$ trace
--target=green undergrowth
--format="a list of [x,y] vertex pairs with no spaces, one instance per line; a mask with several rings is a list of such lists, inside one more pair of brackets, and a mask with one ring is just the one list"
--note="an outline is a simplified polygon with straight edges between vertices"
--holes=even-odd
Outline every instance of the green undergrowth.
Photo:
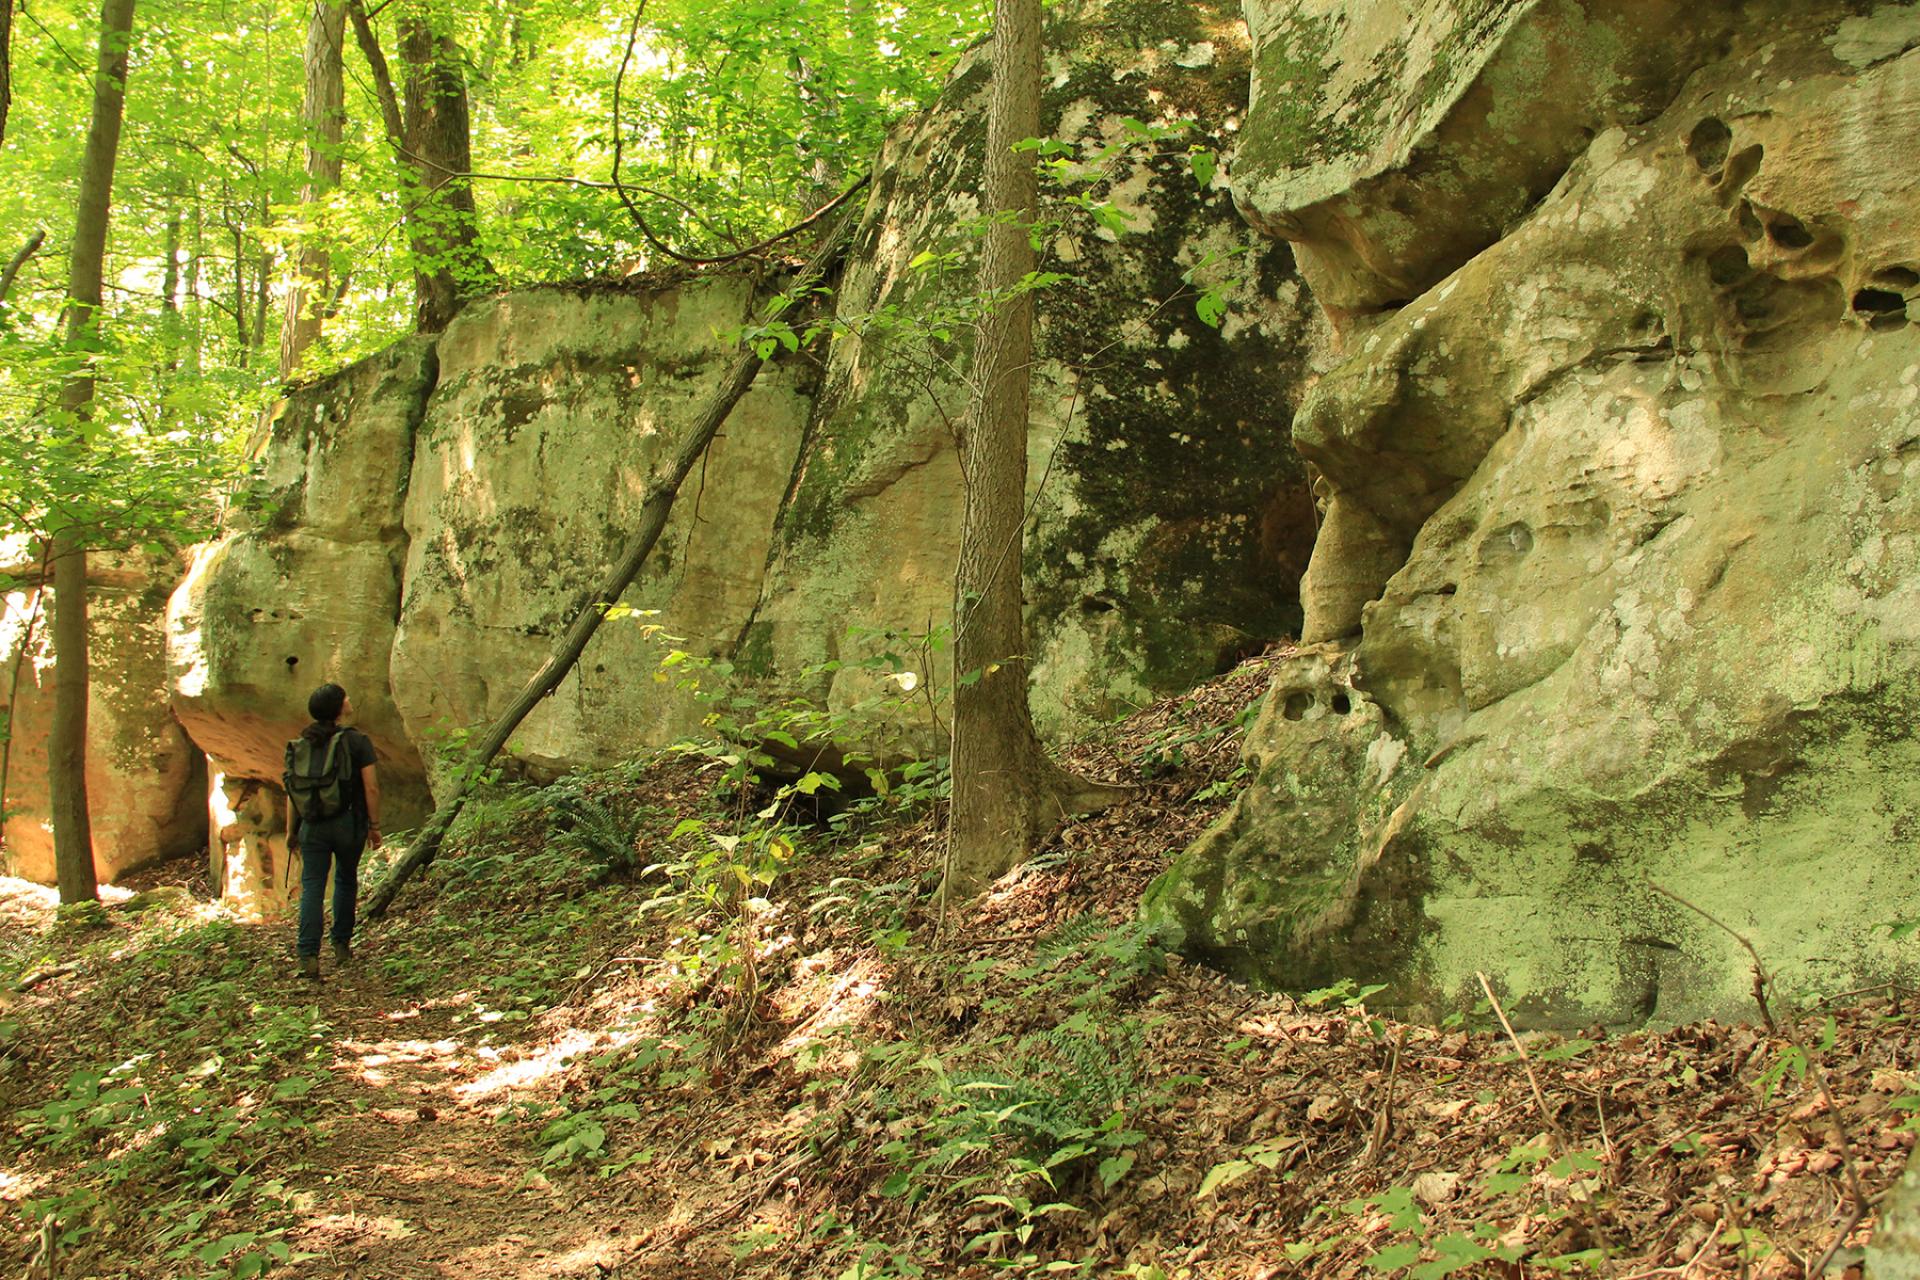
[[257,950],[244,944],[241,925],[183,899],[148,912],[98,906],[64,914],[60,924],[0,965],[0,989],[48,966],[71,966],[79,985],[57,1019],[36,1021],[0,1013],[0,1163],[51,1172],[14,1206],[20,1229],[50,1237],[62,1256],[97,1252],[164,1258],[166,1274],[200,1277],[252,1277],[296,1256],[284,1237],[298,1207],[289,1185],[303,1168],[318,1107],[328,1090],[333,1031],[306,994],[264,977]]

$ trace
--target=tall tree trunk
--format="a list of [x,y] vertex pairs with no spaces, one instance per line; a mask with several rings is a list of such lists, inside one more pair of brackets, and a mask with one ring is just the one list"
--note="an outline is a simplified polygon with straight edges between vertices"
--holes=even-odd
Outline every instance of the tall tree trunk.
[[1071,777],[1048,759],[1034,732],[1029,708],[1022,584],[1023,534],[1032,342],[1031,296],[1017,288],[1035,264],[1029,233],[1038,200],[1033,151],[1014,151],[1017,142],[1039,135],[1040,0],[997,0],[986,149],[985,192],[990,225],[979,274],[979,293],[994,303],[978,327],[971,391],[961,444],[965,495],[955,593],[955,665],[961,677],[955,692],[952,762],[953,798],[945,895],[968,897],[1026,856],[1062,817],[1103,803],[1105,791]]
[[406,69],[403,131],[406,151],[420,170],[421,188],[412,214],[418,331],[443,331],[466,297],[493,287],[495,272],[478,247],[477,216],[469,173],[472,169],[468,101],[459,48],[450,37],[437,33],[423,16],[403,16],[400,25],[400,57]]
[[204,217],[201,193],[195,186],[191,219],[191,239],[186,267],[185,291],[187,300],[188,341],[187,364],[189,375],[197,377],[202,369],[204,333],[202,300],[200,296],[202,263],[204,254]]
[[305,79],[303,118],[306,140],[306,181],[301,198],[306,224],[296,259],[296,269],[280,334],[279,375],[283,382],[295,372],[305,352],[320,335],[323,321],[323,300],[329,298],[331,255],[321,238],[312,233],[315,214],[329,192],[339,184],[343,167],[341,145],[344,121],[343,47],[346,13],[342,0],[312,0],[304,57]]
[[182,217],[176,213],[171,216],[166,224],[164,234],[165,256],[161,294],[162,311],[169,317],[177,316],[179,308],[180,265],[182,230]]
[[252,342],[256,350],[263,347],[271,307],[272,279],[277,259],[273,250],[264,247],[260,253],[253,285],[254,295],[253,299]]
[[233,295],[232,314],[235,327],[235,365],[245,367],[252,344],[248,324],[248,296],[245,267],[245,235],[242,227],[234,222],[232,205],[230,201],[223,206],[222,217],[232,242],[232,277]]
[[[751,349],[743,350],[697,421],[688,429],[667,469],[649,478],[636,527],[600,586],[587,598],[549,655],[505,712],[492,724],[466,757],[450,792],[365,905],[370,918],[383,917],[400,887],[420,868],[433,861],[465,798],[468,779],[481,774],[532,710],[559,685],[576,664],[605,617],[609,605],[616,603],[646,562],[663,531],[679,489],[741,398],[751,387],[764,361]],[[857,209],[845,210],[812,255],[787,295],[804,298],[832,266],[856,220]]]
[[0,0],[0,142],[4,142],[5,128],[11,100],[11,61],[10,50],[13,13],[13,0]]
[[[48,745],[49,771],[58,887],[63,904],[98,898],[85,775],[89,675],[86,544],[80,530],[63,521],[53,530],[51,551],[54,585],[52,637],[58,681]],[[66,321],[66,341],[69,352],[80,353],[94,346],[100,318],[111,189],[121,130],[135,0],[104,0],[91,122],[84,153],[71,256]],[[68,377],[60,397],[68,428],[84,439],[91,429],[91,408],[95,387],[91,363],[83,363]]]

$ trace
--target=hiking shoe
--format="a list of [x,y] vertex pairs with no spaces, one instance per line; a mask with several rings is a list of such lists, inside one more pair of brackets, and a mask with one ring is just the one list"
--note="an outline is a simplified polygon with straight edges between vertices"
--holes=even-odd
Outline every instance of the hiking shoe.
[[302,977],[317,981],[321,979],[320,963],[317,955],[299,957],[299,972]]
[[347,942],[334,941],[331,945],[333,956],[337,964],[346,965],[351,959],[351,951],[350,946]]

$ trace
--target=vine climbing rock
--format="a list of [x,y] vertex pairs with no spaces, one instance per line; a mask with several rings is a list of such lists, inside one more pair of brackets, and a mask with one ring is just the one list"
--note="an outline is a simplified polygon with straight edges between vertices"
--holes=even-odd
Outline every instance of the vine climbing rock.
[[[1454,206],[1378,201],[1446,165],[1365,154],[1385,167],[1344,192],[1360,229],[1407,218],[1411,250],[1373,239],[1369,260],[1413,291],[1396,310],[1343,316],[1346,355],[1314,387],[1295,422],[1294,441],[1324,477],[1331,507],[1305,590],[1307,647],[1282,665],[1247,750],[1258,779],[1229,817],[1180,858],[1151,894],[1149,912],[1185,948],[1270,982],[1384,981],[1404,1006],[1435,1011],[1477,999],[1476,969],[1496,977],[1510,1012],[1531,1025],[1625,1024],[1751,1013],[1749,961],[1728,936],[1648,889],[1661,883],[1751,936],[1786,989],[1841,991],[1912,971],[1913,958],[1879,925],[1920,915],[1906,832],[1920,822],[1919,753],[1907,728],[1920,713],[1920,415],[1920,177],[1886,141],[1920,126],[1920,12],[1908,5],[1831,6],[1782,17],[1758,6],[1649,118],[1602,119],[1511,228],[1462,232]],[[1519,81],[1498,69],[1539,16],[1576,7],[1527,4],[1467,96],[1482,103],[1478,165],[1535,137],[1495,123],[1581,111],[1579,77]],[[1595,46],[1631,61],[1664,29],[1656,22]],[[1356,28],[1401,5],[1348,5]],[[1404,103],[1391,118],[1412,129],[1428,118]],[[1250,147],[1269,146],[1256,110]]]

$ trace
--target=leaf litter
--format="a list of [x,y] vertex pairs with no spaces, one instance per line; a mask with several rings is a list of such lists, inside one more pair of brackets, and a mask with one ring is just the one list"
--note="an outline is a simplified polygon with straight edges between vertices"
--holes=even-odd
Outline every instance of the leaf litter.
[[[242,1017],[309,1003],[325,1029],[325,1079],[292,1103],[301,1119],[208,1184],[282,1170],[289,1185],[277,1217],[238,1201],[202,1224],[211,1246],[283,1225],[290,1259],[269,1259],[269,1274],[320,1277],[881,1277],[1075,1274],[1176,1280],[1475,1275],[1800,1277],[1832,1250],[1827,1275],[1857,1276],[1873,1213],[1854,1223],[1846,1162],[1874,1198],[1895,1181],[1914,1143],[1920,1069],[1914,993],[1889,987],[1801,1014],[1796,1025],[1826,1074],[1839,1124],[1783,1037],[1743,1024],[1526,1037],[1539,1097],[1499,1025],[1418,1026],[1375,1015],[1352,983],[1310,996],[1264,993],[1161,952],[1130,923],[1142,889],[1226,807],[1240,778],[1240,734],[1279,657],[1271,652],[1184,697],[1153,704],[1072,753],[1073,768],[1135,789],[1128,803],[1076,823],[935,937],[940,813],[805,850],[762,898],[701,913],[647,909],[673,877],[650,852],[683,820],[714,811],[712,772],[684,758],[578,781],[566,805],[526,804],[465,841],[366,940],[356,966],[312,991],[285,977],[287,926],[228,927],[204,954],[142,969],[140,951],[219,912],[212,903],[181,901],[84,930],[56,923],[44,892],[0,881],[0,977],[74,966],[0,1006],[0,1198],[10,1209],[3,1245],[24,1266],[38,1233],[20,1207],[95,1178],[98,1198],[60,1225],[90,1228],[70,1245],[63,1276],[237,1275],[153,1258],[161,1186],[114,1186],[72,1152],[48,1148],[21,1116],[84,1063],[196,1050],[168,1022],[222,974],[243,973]],[[630,862],[583,859],[565,832],[586,806],[633,817]],[[715,937],[743,938],[751,963],[711,966]],[[191,867],[158,878],[193,886]]]

